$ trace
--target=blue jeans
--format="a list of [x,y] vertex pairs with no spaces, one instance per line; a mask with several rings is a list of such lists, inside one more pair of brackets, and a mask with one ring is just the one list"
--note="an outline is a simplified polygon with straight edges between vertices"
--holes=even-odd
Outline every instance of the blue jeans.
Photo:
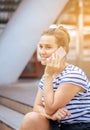
[[82,123],[68,124],[61,124],[56,121],[54,121],[50,120],[50,124],[51,130],[90,130],[90,123]]
[[61,130],[59,125],[61,125],[56,121],[50,120],[50,126],[51,130]]

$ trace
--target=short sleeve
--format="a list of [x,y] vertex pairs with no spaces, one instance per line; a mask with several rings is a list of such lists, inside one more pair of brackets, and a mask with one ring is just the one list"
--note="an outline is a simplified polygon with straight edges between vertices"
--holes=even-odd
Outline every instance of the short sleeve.
[[87,92],[90,87],[90,85],[86,75],[85,74],[80,68],[74,67],[76,68],[72,69],[66,73],[62,75],[62,77],[60,81],[60,84],[68,84],[66,83],[70,84],[69,83],[77,85],[83,88],[84,88]]

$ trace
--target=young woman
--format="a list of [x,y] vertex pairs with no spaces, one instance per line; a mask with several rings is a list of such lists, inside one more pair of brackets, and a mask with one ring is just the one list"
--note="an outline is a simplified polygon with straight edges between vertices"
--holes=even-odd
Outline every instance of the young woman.
[[[78,67],[67,63],[66,58],[69,48],[70,37],[67,31],[64,27],[60,26],[55,27],[57,28],[50,28],[42,34],[39,43],[39,53],[42,66],[43,65],[45,65],[45,69],[44,74],[41,79],[39,85],[37,94],[33,110],[34,111],[27,114],[26,114],[22,122],[20,130],[68,130],[66,129],[73,130],[90,130],[90,84],[84,72]],[[63,52],[59,54],[60,53],[56,53],[58,49],[58,48],[62,47],[66,54],[62,56],[64,57],[61,56]]]

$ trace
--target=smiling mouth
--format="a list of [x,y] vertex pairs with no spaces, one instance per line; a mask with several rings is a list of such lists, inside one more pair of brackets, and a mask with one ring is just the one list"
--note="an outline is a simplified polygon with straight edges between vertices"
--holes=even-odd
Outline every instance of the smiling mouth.
[[41,60],[47,60],[47,58],[41,58]]

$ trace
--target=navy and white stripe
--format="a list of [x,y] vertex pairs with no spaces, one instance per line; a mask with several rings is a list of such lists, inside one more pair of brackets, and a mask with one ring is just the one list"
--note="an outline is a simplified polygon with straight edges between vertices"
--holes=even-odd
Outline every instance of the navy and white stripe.
[[[71,123],[80,122],[90,122],[90,83],[87,78],[87,77],[83,71],[79,67],[72,65],[68,65],[53,81],[53,88],[55,91],[58,87],[59,86],[63,84],[67,84],[69,83],[77,85],[85,89],[85,92],[81,92],[77,93],[77,95],[70,101],[68,105],[66,105],[66,108],[70,111],[72,115],[69,117],[68,117],[61,121],[63,123],[67,123],[71,122],[69,123],[73,122]],[[43,88],[43,83],[44,77],[42,77],[41,82],[40,80],[39,86],[42,90]]]

